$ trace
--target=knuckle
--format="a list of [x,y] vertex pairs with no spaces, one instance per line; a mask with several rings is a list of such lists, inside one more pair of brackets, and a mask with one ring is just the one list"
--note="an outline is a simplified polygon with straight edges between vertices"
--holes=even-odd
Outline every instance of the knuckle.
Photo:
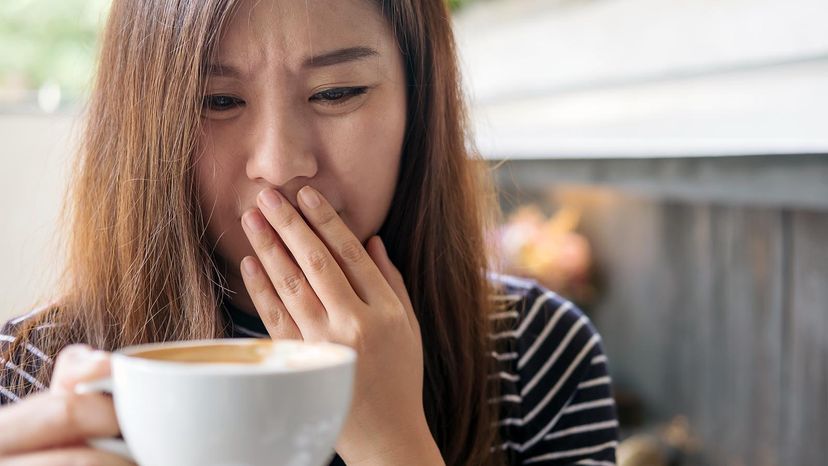
[[265,319],[267,324],[269,324],[274,327],[278,328],[284,323],[284,319],[281,311],[275,308],[269,308],[263,311],[263,319]]
[[339,252],[343,259],[351,263],[358,264],[362,263],[366,258],[366,252],[360,243],[355,238],[347,241],[340,247]]
[[331,260],[330,256],[324,251],[317,249],[309,252],[306,256],[306,264],[310,271],[318,273],[326,270],[329,268]]
[[405,280],[402,274],[398,268],[393,264],[392,263],[390,269],[393,277],[401,284],[403,288],[407,290],[407,286],[405,282]]
[[266,280],[264,280],[258,277],[248,279],[249,281],[248,287],[251,293],[255,296],[262,296],[266,294],[269,285]]
[[304,277],[298,273],[290,273],[283,276],[274,284],[278,289],[279,294],[285,296],[296,296],[300,294],[304,283]]
[[78,417],[77,400],[77,396],[72,393],[62,393],[54,396],[53,403],[52,415],[46,417],[46,422],[54,429],[62,431],[76,431],[80,429],[80,423]]
[[290,212],[284,214],[280,216],[276,223],[280,229],[286,229],[291,227],[301,218],[294,212]]
[[405,316],[402,311],[396,312],[390,312],[390,310],[393,308],[389,307],[389,311],[385,313],[378,317],[379,321],[379,325],[383,328],[389,331],[394,332],[398,330],[405,321]]
[[277,240],[274,235],[270,234],[263,234],[261,239],[259,241],[259,248],[261,249],[262,253],[271,255],[275,254],[280,250],[280,246]]
[[325,226],[330,224],[334,222],[338,218],[338,214],[332,209],[323,209],[324,211],[320,213],[317,222],[319,226]]
[[365,352],[368,345],[367,337],[366,333],[364,329],[359,323],[353,325],[351,329],[351,342],[350,346],[354,348],[357,352],[361,354]]
[[358,353],[362,354],[372,351],[371,347],[373,346],[371,336],[372,332],[370,332],[366,323],[355,318],[351,322],[349,326],[350,341],[348,345],[355,349]]
[[89,345],[81,344],[72,344],[61,350],[58,354],[55,362],[56,366],[64,366],[72,364],[72,362],[76,361],[84,355],[92,351],[91,347]]

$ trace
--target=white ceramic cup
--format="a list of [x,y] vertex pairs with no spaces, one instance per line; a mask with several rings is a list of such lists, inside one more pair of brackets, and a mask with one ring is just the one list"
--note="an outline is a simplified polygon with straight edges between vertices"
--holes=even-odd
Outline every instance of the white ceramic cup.
[[138,356],[154,349],[183,348],[207,345],[260,345],[271,340],[243,339],[221,339],[141,345],[125,348],[112,354],[112,378],[77,385],[77,393],[107,392],[112,394],[118,421],[125,443],[117,439],[94,439],[89,442],[95,447],[123,455],[143,466],[272,466],[323,466],[333,457],[335,443],[350,408],[357,352],[347,346],[330,343],[310,343],[294,340],[274,340],[269,360],[256,364],[202,362],[198,363],[151,359]]

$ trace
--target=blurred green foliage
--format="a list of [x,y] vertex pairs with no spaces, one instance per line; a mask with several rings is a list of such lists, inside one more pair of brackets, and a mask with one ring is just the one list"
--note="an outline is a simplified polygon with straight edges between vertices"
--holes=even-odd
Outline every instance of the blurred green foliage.
[[446,1],[449,5],[449,9],[451,9],[451,11],[456,11],[465,6],[473,3],[479,1],[477,0],[446,0]]
[[88,87],[95,59],[98,32],[103,23],[110,0],[3,0],[3,5],[0,9],[0,85],[34,89],[47,82],[53,82],[60,85],[65,94],[76,95]]
[[452,11],[456,11],[457,10],[463,6],[471,3],[475,1],[476,0],[447,0],[447,2],[449,6]]

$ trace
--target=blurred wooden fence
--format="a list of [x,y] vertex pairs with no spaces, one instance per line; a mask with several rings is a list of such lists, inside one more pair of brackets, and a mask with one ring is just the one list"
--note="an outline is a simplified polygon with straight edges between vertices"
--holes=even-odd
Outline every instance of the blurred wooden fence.
[[740,465],[823,465],[828,439],[828,156],[671,160],[513,161],[498,170],[504,207],[539,200],[552,207],[564,204],[583,209],[581,230],[590,238],[603,282],[601,297],[590,312],[604,338],[616,384],[641,396],[654,419],[666,419],[679,414],[687,415],[693,433],[703,442],[705,464]]

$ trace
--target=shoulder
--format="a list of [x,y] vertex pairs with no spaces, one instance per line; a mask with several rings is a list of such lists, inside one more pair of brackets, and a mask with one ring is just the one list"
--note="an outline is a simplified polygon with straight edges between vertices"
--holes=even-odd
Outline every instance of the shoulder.
[[51,368],[54,362],[55,355],[44,349],[41,343],[46,332],[57,326],[49,321],[48,311],[54,309],[54,305],[50,304],[35,309],[23,315],[11,319],[0,326],[0,404],[4,404],[17,401],[24,396],[32,392],[45,389],[49,383],[42,374],[51,372]]
[[58,326],[50,320],[50,312],[56,309],[55,305],[49,304],[37,308],[25,314],[11,319],[0,326],[0,348],[7,349],[16,346],[22,346],[29,352],[41,359],[49,361],[53,358],[40,349],[38,346],[45,332]]
[[600,335],[588,317],[572,302],[532,280],[490,273],[489,280],[499,289],[496,298],[510,303],[511,309],[498,312],[495,316],[508,322],[491,335],[499,354],[511,354],[510,366],[505,370],[513,376],[513,392],[502,398],[502,402],[519,404],[501,424],[511,425],[510,437],[503,446],[512,449],[526,462],[549,462],[588,459],[614,462],[614,451],[617,440],[617,420],[605,355]]
[[534,280],[490,273],[489,279],[498,291],[493,295],[493,299],[503,302],[502,311],[495,316],[501,319],[512,319],[512,325],[505,327],[503,331],[493,336],[497,339],[514,339],[518,348],[524,357],[519,363],[520,369],[531,365],[532,356],[542,347],[567,349],[562,347],[592,348],[600,345],[600,336],[590,320],[575,304],[554,292],[544,287]]

